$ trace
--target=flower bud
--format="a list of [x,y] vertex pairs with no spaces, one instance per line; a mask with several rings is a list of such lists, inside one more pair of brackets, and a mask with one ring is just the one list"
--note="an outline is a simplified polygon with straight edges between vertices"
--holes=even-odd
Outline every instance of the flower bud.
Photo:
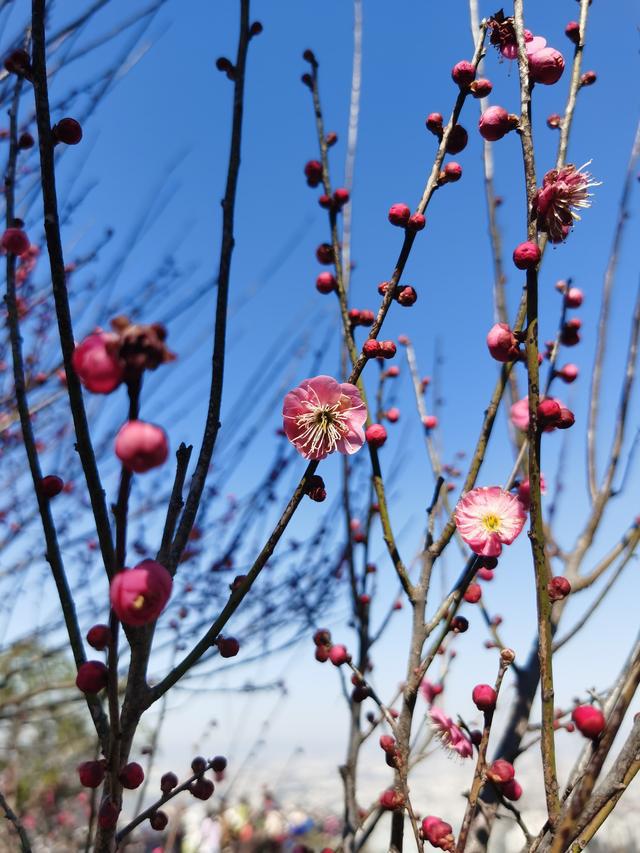
[[455,634],[464,633],[468,630],[469,624],[468,620],[464,617],[460,616],[455,616],[451,623],[451,629]]
[[5,230],[0,241],[0,247],[8,254],[21,255],[27,252],[30,247],[30,242],[28,237],[22,228],[14,227],[10,227]]
[[162,793],[168,793],[175,788],[178,784],[178,779],[176,775],[172,772],[168,772],[163,774],[160,781],[160,786]]
[[527,241],[518,245],[513,252],[513,260],[516,267],[521,270],[527,270],[536,267],[541,258],[541,253],[537,243]]
[[427,816],[422,821],[421,826],[423,837],[427,841],[434,847],[446,851],[453,851],[455,842],[451,825],[435,816]]
[[441,137],[443,132],[443,116],[437,112],[433,112],[428,115],[425,123],[428,130],[436,136]]
[[365,432],[365,437],[368,443],[375,448],[379,448],[383,446],[387,439],[387,434],[386,430],[382,424],[375,423],[368,427]]
[[105,768],[103,762],[99,761],[86,761],[78,765],[77,770],[79,776],[80,784],[85,787],[92,788],[97,788],[103,782],[105,775]]
[[[510,664],[514,662],[516,657],[516,654],[514,650],[510,648],[503,648],[500,653],[501,660],[506,664]],[[500,617],[494,617],[494,624],[496,619],[500,619],[501,622]]]
[[564,298],[565,303],[568,308],[577,308],[582,305],[584,297],[583,292],[578,288],[572,287],[566,290]]
[[505,798],[511,801],[516,801],[521,798],[523,791],[521,786],[515,778],[501,785],[501,792]]
[[326,265],[330,265],[334,263],[333,249],[331,245],[327,243],[323,243],[318,246],[316,250],[316,257],[319,263]]
[[546,121],[547,125],[550,129],[559,129],[562,123],[562,118],[558,113],[553,113],[548,116]]
[[149,821],[151,828],[156,831],[163,831],[166,827],[168,823],[168,817],[166,813],[160,810],[157,810],[150,816]]
[[75,348],[72,355],[72,366],[82,385],[89,391],[93,393],[108,394],[115,390],[121,383],[124,377],[124,368],[115,350],[117,339],[115,334],[97,331],[86,338],[79,344]]
[[125,422],[116,436],[115,445],[115,453],[127,470],[136,473],[144,473],[163,464],[168,457],[169,449],[167,436],[163,429],[153,424],[137,420]]
[[312,187],[318,186],[322,180],[323,171],[321,162],[316,160],[312,160],[307,162],[304,168],[304,173],[307,179],[308,185]]
[[426,415],[422,420],[423,425],[427,431],[435,428],[438,424],[438,420],[436,416],[432,415]]
[[586,72],[581,75],[580,82],[581,86],[590,86],[594,84],[597,79],[597,74],[591,70]]
[[472,699],[477,708],[483,712],[492,711],[495,709],[497,700],[497,694],[494,688],[486,684],[480,684],[475,686],[472,692]]
[[337,208],[341,208],[348,203],[350,196],[349,191],[345,188],[337,188],[333,194],[333,201]]
[[327,494],[323,478],[318,475],[312,475],[308,480],[306,484],[305,493],[313,502],[323,502],[326,498]]
[[470,89],[471,93],[474,97],[479,99],[487,97],[491,92],[493,87],[491,81],[485,78],[479,78],[472,83],[471,82]]
[[529,71],[530,79],[534,82],[546,85],[550,85],[554,84],[559,80],[563,73],[565,64],[564,59],[561,53],[555,49],[550,47],[545,47],[528,56]]
[[344,645],[337,644],[331,647],[329,654],[329,658],[334,665],[338,667],[346,663],[352,659]]
[[408,224],[411,214],[410,208],[406,204],[396,203],[391,206],[388,213],[388,219],[394,226],[404,227]]
[[446,146],[446,152],[453,155],[460,153],[466,146],[468,142],[468,136],[467,132],[463,126],[456,124],[451,129]]
[[102,651],[106,649],[111,639],[111,631],[108,625],[98,624],[90,628],[86,636],[88,644],[98,651]]
[[574,383],[579,374],[579,370],[576,364],[569,363],[562,367],[561,369],[557,370],[555,375],[559,377],[563,381],[568,384]]
[[85,661],[78,669],[75,683],[79,690],[85,693],[95,694],[99,692],[106,686],[108,673],[106,665],[100,661]]
[[407,223],[407,229],[415,232],[420,231],[424,229],[426,224],[426,218],[421,213],[416,213],[411,215]]
[[472,62],[465,61],[459,61],[453,68],[451,74],[453,81],[462,89],[467,89],[474,80],[476,73],[476,69]]
[[462,168],[459,163],[450,160],[444,167],[442,175],[443,174],[447,182],[457,182],[462,176]]
[[201,777],[192,783],[189,788],[190,793],[197,798],[204,801],[209,799],[214,792],[214,783],[207,778]]
[[67,145],[76,145],[81,141],[83,134],[81,125],[74,118],[62,118],[52,129],[52,135],[55,142],[61,142]]
[[385,415],[387,419],[390,423],[395,423],[399,420],[400,416],[400,411],[397,407],[393,407],[386,411]]
[[417,293],[413,287],[409,286],[404,286],[400,285],[398,289],[396,297],[397,302],[404,307],[411,307],[417,300]]
[[562,600],[570,594],[571,590],[571,584],[564,576],[556,576],[551,578],[551,579],[547,586],[547,591],[551,601],[557,601]]
[[496,759],[487,770],[487,778],[491,781],[497,784],[504,784],[514,779],[515,773],[513,765],[504,759]]
[[41,496],[49,500],[61,493],[64,487],[64,481],[59,477],[55,475],[47,475],[40,480],[38,484],[38,490]]
[[316,289],[323,294],[327,294],[337,290],[337,282],[333,274],[329,272],[321,272],[316,279]]
[[396,743],[395,738],[389,735],[381,735],[379,741],[380,747],[386,752],[394,752],[396,748]]
[[605,717],[600,710],[591,705],[582,705],[575,708],[572,713],[571,718],[580,732],[587,738],[594,739],[600,736],[604,730],[606,725]]
[[480,600],[482,595],[482,591],[480,585],[476,583],[470,583],[465,592],[463,596],[464,600],[468,603],[476,603]]
[[101,829],[108,830],[114,829],[116,827],[120,810],[116,803],[110,798],[110,797],[106,797],[101,804],[98,813],[98,823]]
[[508,324],[504,323],[496,323],[490,330],[486,339],[488,348],[491,355],[494,359],[500,362],[505,363],[515,360],[519,357],[519,347],[517,339]]
[[131,790],[138,788],[142,783],[144,779],[144,771],[140,764],[136,762],[130,762],[121,769],[118,775],[118,779],[119,779],[124,788]]
[[147,624],[156,620],[168,602],[172,589],[172,577],[165,567],[156,561],[146,559],[132,569],[123,569],[112,578],[110,586],[110,600],[112,608],[120,620],[126,625],[137,627]]
[[503,137],[516,126],[517,121],[501,106],[491,106],[484,111],[481,116],[479,122],[479,131],[482,137],[488,141],[497,141]]
[[541,427],[551,426],[555,427],[560,417],[561,411],[561,407],[557,400],[551,398],[547,398],[540,401],[537,410],[537,418]]
[[404,803],[404,795],[399,791],[392,789],[388,789],[381,794],[379,798],[379,803],[382,808],[388,810],[397,810],[403,807]]
[[236,657],[240,649],[240,642],[235,637],[226,637],[224,638],[219,638],[217,642],[218,649],[221,657],[226,658]]
[[565,28],[565,34],[567,37],[573,44],[578,45],[580,41],[580,24],[576,21],[570,21]]
[[555,425],[559,429],[566,429],[570,428],[574,425],[575,421],[575,417],[572,411],[565,407],[561,407],[560,415],[558,420]]

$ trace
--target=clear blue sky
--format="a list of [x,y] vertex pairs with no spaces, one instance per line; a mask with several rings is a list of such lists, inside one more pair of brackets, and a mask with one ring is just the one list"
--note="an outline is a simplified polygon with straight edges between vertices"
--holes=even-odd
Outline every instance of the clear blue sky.
[[[169,202],[152,229],[137,240],[109,298],[114,310],[144,282],[168,248],[187,271],[175,305],[215,274],[230,122],[232,84],[214,68],[217,56],[235,54],[237,2],[181,3],[169,0],[149,30],[150,49],[86,124],[82,149],[64,156],[60,173],[68,178],[88,153],[82,178],[99,182],[75,214],[64,238],[82,252],[107,225],[116,228],[116,245],[123,247],[138,216],[165,195]],[[252,17],[264,23],[264,33],[251,44],[247,76],[246,112],[233,265],[229,354],[224,403],[227,411],[250,374],[278,340],[286,341],[294,326],[323,325],[333,316],[331,301],[315,292],[315,246],[327,237],[326,217],[301,174],[305,161],[318,155],[309,93],[300,83],[303,49],[312,47],[320,62],[320,86],[327,127],[341,137],[330,158],[334,185],[342,181],[351,70],[352,6],[343,0],[321,2],[253,4]],[[362,104],[353,198],[353,305],[376,309],[378,283],[390,276],[402,236],[386,220],[391,202],[418,203],[435,151],[435,139],[423,128],[426,114],[437,109],[447,116],[457,92],[449,77],[452,65],[473,53],[466,3],[458,0],[446,7],[414,1],[403,3],[365,2]],[[411,311],[393,306],[384,337],[407,333],[414,340],[423,373],[433,373],[435,345],[440,347],[441,447],[448,462],[457,450],[471,451],[496,375],[483,340],[493,320],[491,259],[486,224],[477,102],[468,101],[461,119],[471,135],[467,149],[455,158],[463,165],[463,180],[438,192],[427,214],[428,226],[415,245],[404,280],[417,288],[420,299]],[[541,339],[554,336],[560,304],[553,283],[569,276],[585,291],[584,342],[560,359],[577,363],[582,373],[576,384],[558,389],[577,414],[566,462],[566,489],[557,526],[560,545],[571,545],[587,506],[583,463],[587,395],[600,293],[622,182],[637,120],[638,41],[636,4],[625,0],[612,12],[602,1],[592,4],[584,68],[598,71],[598,84],[580,93],[568,159],[579,165],[591,159],[591,172],[603,184],[566,244],[547,251],[541,278]],[[149,382],[151,396],[142,413],[168,428],[173,443],[198,440],[204,413],[213,292],[170,325],[171,343],[182,359]],[[303,741],[328,772],[341,759],[347,723],[338,703],[335,672],[314,668],[309,645],[298,650],[290,697],[266,746],[274,766],[290,745]],[[590,638],[558,658],[558,702],[565,703],[588,686],[606,687],[636,631],[638,585],[634,566],[591,625]],[[397,393],[402,416],[381,456],[387,472],[403,443],[392,511],[406,559],[413,555],[433,486],[404,365]],[[524,657],[533,635],[535,604],[528,546],[525,535],[508,552],[486,594],[492,610],[505,616],[504,638]],[[497,191],[505,200],[498,214],[505,248],[509,306],[513,314],[523,281],[508,260],[513,246],[525,238],[522,168],[518,136],[512,134],[494,146]],[[638,281],[637,251],[628,239],[620,260],[603,399],[602,448],[608,447],[632,303]],[[460,657],[447,702],[447,710],[470,714],[469,687],[494,676],[494,656],[481,647],[485,634],[479,614],[459,645]],[[539,177],[553,165],[558,135],[544,126],[547,114],[564,110],[568,81],[567,73],[558,85],[535,91],[534,118]],[[579,14],[576,2],[530,2],[526,26],[571,57],[570,45],[563,33],[566,22]],[[377,678],[385,696],[402,677],[407,626],[401,616],[377,656]],[[518,113],[518,72],[490,51],[484,72],[494,83],[492,101]],[[242,493],[271,454],[280,409],[275,406],[248,464],[238,471],[230,487]],[[505,480],[512,463],[502,417],[478,482],[489,485]],[[603,547],[625,528],[639,504],[640,488],[635,475],[625,496],[612,505],[603,533]],[[551,480],[563,438],[558,433],[545,438],[545,472]],[[291,530],[301,536],[319,510],[306,502]],[[395,584],[380,548],[381,594],[394,595]],[[129,5],[115,0],[100,20],[100,28],[120,19]],[[333,494],[339,486],[338,467],[333,459],[321,470]],[[214,713],[233,718],[244,700],[224,700]],[[323,371],[336,372],[337,335],[328,346]],[[170,406],[173,387],[191,385],[181,407]],[[583,596],[568,608],[567,623],[587,606]],[[449,579],[459,570],[453,551],[444,562]],[[629,422],[630,435],[638,426],[637,394]],[[637,233],[637,192],[629,234]],[[334,634],[349,640],[348,629],[335,622]],[[213,751],[225,751],[225,727]],[[278,673],[287,661],[282,657],[267,670]],[[110,59],[104,50],[95,67]],[[496,11],[482,2],[482,15]],[[259,700],[266,710],[273,699]]]

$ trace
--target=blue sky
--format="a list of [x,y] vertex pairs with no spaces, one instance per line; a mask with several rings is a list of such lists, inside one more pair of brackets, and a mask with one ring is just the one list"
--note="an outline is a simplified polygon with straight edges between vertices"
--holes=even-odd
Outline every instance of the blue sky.
[[[75,213],[64,235],[69,252],[86,250],[106,225],[115,228],[115,247],[131,243],[131,254],[109,295],[110,306],[131,298],[169,250],[186,272],[176,294],[166,301],[172,345],[181,359],[165,373],[151,378],[145,416],[166,426],[173,442],[198,441],[205,407],[214,289],[188,313],[171,322],[171,308],[215,275],[230,123],[232,84],[214,68],[217,56],[235,54],[237,3],[181,3],[169,0],[148,30],[149,50],[86,123],[82,146],[61,158],[63,182],[82,168],[77,184],[98,182]],[[252,3],[252,18],[262,21],[265,31],[250,44],[242,167],[238,195],[225,410],[272,346],[302,327],[323,327],[336,317],[332,301],[315,293],[315,246],[327,238],[326,217],[301,174],[305,161],[318,155],[309,93],[300,83],[303,49],[312,47],[320,62],[320,85],[327,129],[335,129],[340,138],[330,155],[334,186],[342,182],[351,68],[351,4],[328,0],[322,3]],[[444,8],[427,2],[365,3],[362,101],[353,198],[353,305],[376,309],[378,283],[390,276],[402,235],[387,223],[386,212],[392,202],[418,203],[437,143],[424,127],[425,114],[437,110],[448,116],[456,94],[449,69],[473,53],[466,4],[458,0]],[[412,310],[393,307],[383,336],[411,335],[423,373],[433,373],[436,347],[440,349],[439,393],[443,400],[439,441],[447,462],[457,450],[471,451],[496,375],[483,340],[493,319],[491,262],[485,215],[477,102],[467,101],[461,120],[471,136],[468,148],[455,158],[465,170],[461,181],[438,192],[427,212],[427,227],[416,243],[403,280],[417,288],[420,298]],[[553,337],[561,304],[553,283],[569,276],[585,291],[583,343],[560,358],[580,365],[578,382],[556,389],[577,414],[566,459],[566,490],[558,519],[558,538],[565,547],[573,542],[587,506],[584,473],[586,403],[601,285],[639,107],[633,85],[638,77],[637,6],[627,0],[616,4],[616,15],[596,1],[591,9],[584,68],[598,71],[598,84],[580,93],[568,159],[578,165],[591,160],[591,172],[603,184],[566,244],[547,251],[541,278],[541,339]],[[265,766],[275,766],[288,745],[303,741],[328,772],[340,759],[346,734],[335,672],[314,667],[310,646],[268,664],[265,673],[291,672],[291,696],[274,726],[265,751]],[[559,702],[567,703],[587,686],[606,687],[636,632],[638,586],[633,565],[584,638],[558,658]],[[414,554],[433,484],[403,362],[397,400],[403,414],[381,456],[385,472],[401,456],[391,510],[406,560]],[[505,615],[505,639],[524,657],[534,634],[535,604],[528,545],[524,535],[508,552],[486,594],[492,609]],[[508,301],[513,315],[523,281],[509,262],[512,247],[525,238],[522,167],[518,137],[512,134],[494,145],[497,191],[505,200],[498,214],[504,243]],[[620,259],[602,403],[602,459],[609,442],[638,274],[637,253],[628,238]],[[486,635],[478,615],[462,641],[446,708],[470,714],[470,686],[493,677],[495,657],[481,647]],[[535,89],[534,121],[538,177],[553,165],[558,135],[544,126],[547,114],[564,110],[568,73],[557,86]],[[563,26],[579,13],[577,3],[540,0],[527,12],[526,26],[571,57]],[[405,611],[379,649],[376,673],[385,696],[403,674],[408,620]],[[490,51],[484,73],[494,82],[492,101],[518,113],[518,72]],[[595,550],[600,553],[633,519],[640,495],[637,476],[631,478],[627,494],[613,503]],[[485,485],[504,481],[513,458],[501,416],[479,482]],[[275,406],[247,464],[236,473],[231,487],[241,492],[253,482],[256,460],[270,459],[280,411]],[[168,202],[151,229],[142,237],[131,238],[133,224],[164,197]],[[563,440],[558,432],[545,438],[545,470],[551,480]],[[115,0],[95,23],[104,28],[122,17],[129,4]],[[308,530],[318,509],[306,502],[292,526],[294,535]],[[396,584],[380,547],[381,594],[393,595]],[[232,719],[241,709],[242,698],[221,700],[215,714]],[[330,491],[339,488],[337,460],[330,460],[322,469]],[[336,372],[338,338],[328,345],[322,370]],[[568,606],[567,625],[587,606],[584,595]],[[189,705],[194,721],[210,711],[208,699]],[[449,580],[459,571],[453,551],[442,561]],[[188,384],[181,406],[170,408],[172,393]],[[629,423],[630,436],[639,425],[636,394]],[[637,232],[635,191],[628,237]],[[91,59],[96,68],[109,61],[108,49]],[[334,635],[349,639],[348,628],[334,623]],[[255,717],[274,700],[261,698]],[[87,323],[106,323],[108,316],[91,316]],[[107,251],[97,275],[110,265]],[[482,2],[481,15],[496,10]]]

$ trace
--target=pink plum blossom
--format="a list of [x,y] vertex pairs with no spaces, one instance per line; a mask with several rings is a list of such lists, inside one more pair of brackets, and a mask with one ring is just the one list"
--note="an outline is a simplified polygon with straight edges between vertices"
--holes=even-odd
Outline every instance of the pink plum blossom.
[[304,381],[285,396],[283,407],[283,424],[286,435],[303,457],[314,460],[320,460],[336,450],[344,454],[353,454],[363,445],[365,438],[363,427],[367,415],[365,405],[356,386],[349,383],[339,383],[331,377],[322,375]]
[[463,758],[471,757],[473,750],[471,742],[457,725],[439,708],[432,708],[430,712],[430,717],[434,733],[445,747],[449,750],[456,753]]
[[496,557],[500,555],[503,544],[511,544],[522,530],[526,519],[524,508],[518,497],[497,486],[493,487],[480,487],[470,491],[458,502],[455,512],[456,525],[463,539],[473,552],[479,555]]
[[[529,424],[529,406],[528,397],[524,397],[512,405],[510,411],[510,418],[512,423],[515,427],[523,432],[527,432]],[[546,398],[542,397],[541,403],[546,400],[553,401],[563,410],[564,406],[557,398],[550,397]],[[550,431],[555,427],[548,425],[543,427],[544,431]]]
[[533,200],[532,212],[536,215],[538,229],[547,233],[551,242],[558,243],[565,239],[575,220],[581,219],[575,210],[588,208],[591,204],[590,199],[592,195],[588,190],[592,187],[599,186],[599,182],[593,181],[589,172],[584,171],[587,163],[578,169],[571,163],[561,169],[550,170],[544,175],[542,187],[538,189]]

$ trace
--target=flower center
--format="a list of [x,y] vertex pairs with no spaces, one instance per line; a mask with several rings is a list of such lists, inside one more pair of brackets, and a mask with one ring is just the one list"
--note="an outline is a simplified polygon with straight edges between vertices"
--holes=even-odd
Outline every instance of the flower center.
[[140,594],[134,599],[132,603],[132,607],[136,610],[140,610],[144,606],[145,602],[144,596]]
[[297,439],[304,448],[314,453],[322,446],[329,452],[336,450],[338,442],[348,431],[348,427],[346,414],[340,411],[340,401],[332,406],[328,405],[314,405],[310,411],[297,417],[296,423],[300,431]]
[[482,523],[487,531],[491,533],[497,532],[500,528],[501,524],[501,520],[499,516],[495,514],[486,514],[482,519]]

